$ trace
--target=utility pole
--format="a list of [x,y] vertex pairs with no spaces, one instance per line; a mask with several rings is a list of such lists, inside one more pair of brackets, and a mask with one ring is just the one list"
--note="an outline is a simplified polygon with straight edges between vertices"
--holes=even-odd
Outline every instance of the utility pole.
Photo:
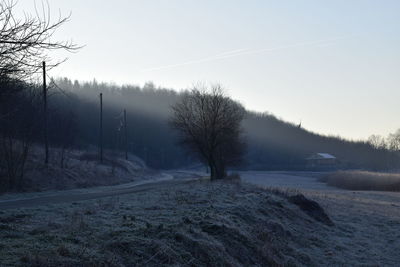
[[126,109],[124,109],[124,126],[125,142],[125,158],[127,161],[128,157],[128,149],[127,134],[127,126],[126,113]]
[[47,96],[46,77],[46,62],[43,61],[43,99],[44,107],[43,105],[44,111],[44,132],[45,152],[45,163],[47,166],[48,162],[49,153],[48,146],[48,122],[47,113],[48,115],[47,108]]
[[100,162],[103,163],[103,103],[102,98],[103,94],[101,92],[100,94],[100,140],[99,138],[100,146]]

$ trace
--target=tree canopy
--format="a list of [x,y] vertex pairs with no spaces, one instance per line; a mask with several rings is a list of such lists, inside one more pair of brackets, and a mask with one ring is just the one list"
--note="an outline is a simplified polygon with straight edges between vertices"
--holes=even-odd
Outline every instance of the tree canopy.
[[171,125],[181,133],[181,139],[182,143],[188,146],[198,157],[198,158],[209,166],[211,174],[211,179],[216,179],[226,177],[226,167],[233,164],[240,162],[243,152],[244,144],[241,138],[241,123],[245,114],[244,108],[238,103],[225,96],[222,89],[219,85],[214,85],[209,92],[204,88],[193,88],[191,91],[184,94],[179,102],[173,106],[173,116],[171,120]]

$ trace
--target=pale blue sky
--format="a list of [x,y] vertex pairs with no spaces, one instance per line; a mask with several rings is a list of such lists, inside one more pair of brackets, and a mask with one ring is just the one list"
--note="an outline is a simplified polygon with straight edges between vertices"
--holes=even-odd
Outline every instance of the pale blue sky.
[[[249,110],[268,111],[285,120],[296,123],[301,120],[304,127],[315,132],[337,135],[353,139],[364,139],[373,134],[387,135],[400,127],[400,1],[337,0],[333,1],[309,0],[286,1],[248,0],[116,0],[112,1],[78,0],[50,0],[53,15],[57,15],[59,9],[64,14],[72,12],[71,21],[60,30],[56,37],[60,39],[73,39],[76,43],[87,45],[79,53],[69,55],[70,60],[50,74],[56,76],[64,76],[80,80],[112,81],[118,84],[143,84],[147,81],[153,81],[156,85],[178,89],[186,88],[199,81],[220,82],[234,99],[240,100]],[[19,0],[19,7],[28,11],[33,9],[33,0]]]

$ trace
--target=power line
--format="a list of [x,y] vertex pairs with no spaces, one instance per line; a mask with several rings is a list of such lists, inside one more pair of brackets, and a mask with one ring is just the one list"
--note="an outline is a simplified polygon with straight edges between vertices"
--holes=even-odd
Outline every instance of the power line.
[[51,77],[47,74],[46,76],[50,79],[50,83],[49,86],[52,85],[54,85],[55,88],[59,90],[62,94],[71,100],[74,100],[74,98],[70,95],[57,84],[52,77]]

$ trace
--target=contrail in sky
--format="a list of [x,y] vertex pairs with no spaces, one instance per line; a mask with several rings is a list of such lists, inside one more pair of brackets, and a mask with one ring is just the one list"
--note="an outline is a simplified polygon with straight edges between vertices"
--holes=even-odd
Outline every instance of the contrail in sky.
[[189,65],[215,61],[239,56],[256,54],[260,54],[273,51],[305,46],[315,46],[328,45],[347,37],[339,37],[341,38],[327,39],[314,41],[304,42],[292,44],[269,48],[251,49],[238,49],[221,53],[216,55],[200,59],[179,63],[144,69],[141,71],[145,72],[161,70],[167,69]]
[[216,60],[234,56],[239,55],[239,54],[249,50],[251,49],[237,49],[235,50],[225,52],[212,56],[200,59],[188,61],[186,62],[168,65],[166,65],[158,67],[148,68],[141,71],[145,72],[159,70],[167,69],[177,67],[188,65],[196,64],[200,63],[213,61]]

